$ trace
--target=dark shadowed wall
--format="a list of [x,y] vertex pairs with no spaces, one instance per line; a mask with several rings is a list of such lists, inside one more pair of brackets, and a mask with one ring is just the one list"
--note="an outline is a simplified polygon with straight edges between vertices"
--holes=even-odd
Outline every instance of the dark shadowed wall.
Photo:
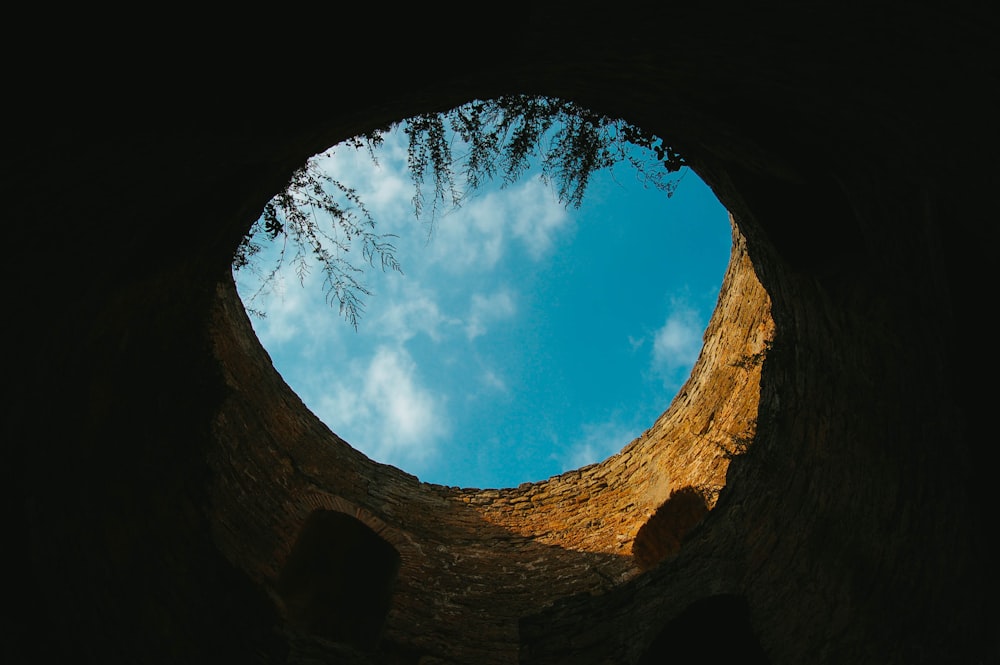
[[[713,657],[711,638],[739,640],[762,663],[985,663],[998,661],[997,574],[987,547],[993,526],[990,319],[998,140],[991,96],[998,85],[995,12],[970,3],[934,10],[875,3],[856,13],[832,2],[757,9],[736,2],[691,7],[614,7],[602,13],[530,10],[487,19],[425,7],[392,13],[362,6],[327,17],[269,16],[266,31],[173,15],[112,34],[95,15],[16,24],[24,46],[9,46],[4,163],[8,357],[3,439],[10,585],[4,647],[8,662],[194,663],[198,662],[513,663],[664,663],[671,653]],[[643,480],[607,486],[634,492],[637,518],[607,503],[590,519],[621,520],[626,546],[613,552],[612,527],[570,520],[565,498],[521,515],[513,506],[552,489],[600,486],[596,470],[497,497],[448,492],[361,459],[317,422],[282,384],[240,319],[227,279],[231,252],[266,202],[308,156],[362,131],[419,113],[509,91],[563,96],[641,125],[673,142],[732,213],[746,264],[718,320],[743,321],[746,327],[720,326],[690,406],[676,401],[652,431],[607,467]],[[357,539],[361,553],[388,557],[372,569],[372,608],[391,586],[384,622],[363,622],[379,642],[307,627],[320,610],[290,610],[279,586],[305,523],[316,509],[352,516],[321,532]],[[725,490],[707,497],[711,509],[659,563],[640,571],[630,551],[637,530],[684,480],[710,480],[722,468]],[[710,435],[734,435],[756,425],[750,450],[723,468],[678,433],[724,393],[735,395]],[[734,361],[762,350],[766,330],[770,346],[752,381]],[[550,519],[577,527],[560,536],[537,527]],[[665,460],[685,445],[684,478]],[[333,586],[355,582],[337,566]],[[392,551],[400,556],[399,578],[392,579]]]

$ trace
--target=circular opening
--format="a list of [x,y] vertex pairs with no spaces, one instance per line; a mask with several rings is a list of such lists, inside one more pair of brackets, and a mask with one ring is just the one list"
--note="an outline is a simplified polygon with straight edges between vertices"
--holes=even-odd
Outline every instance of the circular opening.
[[271,266],[284,247],[284,267],[262,286],[260,273],[237,270],[237,288],[251,316],[257,335],[283,378],[330,429],[371,458],[403,469],[430,483],[468,487],[511,487],[598,462],[615,453],[655,422],[684,382],[701,349],[702,336],[716,302],[732,246],[728,215],[709,188],[686,167],[677,172],[671,196],[642,181],[634,167],[624,162],[594,174],[578,207],[559,200],[557,189],[540,176],[537,163],[517,180],[506,184],[499,177],[470,192],[458,203],[430,211],[426,198],[421,216],[416,218],[406,134],[400,127],[384,134],[384,142],[373,153],[344,144],[316,158],[314,165],[357,196],[339,199],[355,213],[364,205],[400,263],[401,272],[367,264],[357,252],[337,255],[366,271],[352,274],[362,286],[356,322],[330,301],[328,276],[314,266],[302,271],[282,242],[265,244],[256,258],[259,266]]

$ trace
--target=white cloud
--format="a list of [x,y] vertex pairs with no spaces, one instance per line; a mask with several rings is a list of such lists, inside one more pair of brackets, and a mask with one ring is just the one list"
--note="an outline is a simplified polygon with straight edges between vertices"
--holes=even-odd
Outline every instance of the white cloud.
[[499,191],[493,191],[467,200],[461,208],[452,211],[436,220],[429,250],[433,252],[434,259],[453,272],[492,270],[506,252],[509,239],[518,239],[532,259],[537,261],[550,251],[558,233],[570,224],[572,217],[556,199],[549,187],[536,177]]
[[470,308],[465,330],[467,338],[471,340],[487,333],[487,323],[512,317],[516,311],[515,302],[509,291],[502,290],[489,295],[477,294],[472,295]]
[[433,234],[428,245],[424,249],[431,253],[433,262],[454,273],[471,270],[484,271],[492,270],[504,253],[506,213],[503,198],[494,192],[472,200],[462,207],[438,218],[434,222]]
[[483,372],[481,379],[483,384],[495,390],[505,393],[509,390],[505,381],[491,369],[488,369]]
[[413,219],[412,202],[413,186],[406,167],[406,152],[403,133],[397,132],[386,136],[383,145],[376,152],[377,159],[373,160],[365,148],[356,150],[346,146],[340,146],[316,158],[323,171],[342,184],[354,188],[367,209],[373,214],[379,227],[379,232],[391,232]]
[[[252,305],[266,312],[266,318],[251,317],[252,325],[262,345],[272,354],[276,352],[287,353],[296,357],[310,357],[332,342],[346,327],[336,307],[327,303],[318,270],[306,277],[304,284],[299,283],[287,266],[276,275],[268,293]],[[237,272],[237,282],[241,297],[247,298],[260,283]]]
[[536,177],[525,182],[513,196],[509,213],[512,217],[513,235],[521,240],[532,258],[537,261],[550,251],[556,235],[571,219],[563,204],[559,203],[555,194],[540,178]]
[[413,278],[393,281],[392,288],[385,293],[377,293],[373,297],[379,299],[378,316],[365,324],[363,333],[392,338],[399,343],[403,343],[421,333],[425,334],[434,341],[440,341],[443,333],[442,328],[461,323],[456,319],[448,316],[442,311],[432,290],[423,287]]
[[438,445],[449,429],[445,400],[421,385],[414,361],[403,349],[380,346],[366,365],[353,367],[347,378],[323,387],[323,395],[314,400],[314,412],[345,440],[374,459],[416,472],[438,454]]
[[671,310],[663,326],[656,331],[653,342],[653,355],[652,362],[654,372],[662,376],[665,382],[672,382],[678,370],[690,368],[697,359],[702,347],[702,336],[704,327],[699,318],[698,311],[675,299]]
[[387,436],[382,437],[382,445],[396,446],[407,446],[426,441],[442,429],[436,418],[439,407],[432,395],[417,384],[414,376],[416,367],[409,355],[401,351],[380,347],[367,370],[363,392],[364,397],[371,402],[386,420]]

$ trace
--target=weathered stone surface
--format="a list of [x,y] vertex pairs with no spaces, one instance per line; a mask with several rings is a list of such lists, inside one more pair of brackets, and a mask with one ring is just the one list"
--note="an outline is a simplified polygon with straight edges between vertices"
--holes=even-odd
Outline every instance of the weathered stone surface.
[[401,565],[384,634],[384,642],[455,662],[504,663],[517,662],[519,618],[536,613],[563,596],[600,594],[637,575],[646,565],[631,552],[636,535],[676,489],[697,488],[703,510],[714,504],[724,481],[734,438],[753,433],[762,361],[773,330],[769,300],[754,273],[742,239],[734,230],[733,250],[716,311],[706,331],[704,352],[673,404],[646,433],[603,462],[515,488],[462,489],[430,485],[393,468],[374,463],[342,441],[306,411],[273,370],[255,337],[231,281],[221,283],[213,336],[218,360],[233,394],[218,412],[214,437],[221,445],[213,461],[212,516],[216,539],[225,555],[266,589],[277,589],[303,526],[319,510],[342,512],[360,520],[400,553]]
[[686,535],[707,516],[708,510],[704,496],[694,487],[686,487],[673,491],[671,495],[644,524],[637,533],[632,547],[633,555],[637,565],[643,570],[648,570],[667,558],[679,553]]
[[[4,177],[12,249],[6,254],[9,392],[3,417],[12,609],[4,644],[6,662],[652,663],[678,638],[704,643],[703,616],[718,616],[720,639],[728,628],[772,663],[997,663],[998,577],[988,539],[995,511],[990,472],[992,343],[979,319],[991,301],[998,138],[991,95],[997,86],[996,12],[967,3],[940,10],[870,2],[862,15],[833,2],[765,8],[725,2],[616,9],[627,29],[588,12],[512,12],[476,29],[449,32],[447,15],[388,15],[382,7],[337,7],[336,30],[368,27],[409,60],[441,65],[425,78],[366,57],[337,60],[339,43],[322,39],[248,50],[247,32],[227,44],[232,27],[211,34],[212,50],[187,34],[128,43],[77,24],[66,34],[51,20],[37,37],[23,21],[22,43],[42,44],[57,70],[21,68],[32,53],[11,54]],[[444,489],[364,458],[320,424],[278,379],[249,329],[226,277],[232,250],[265,203],[308,156],[366,129],[427,110],[512,91],[560,95],[635,122],[672,141],[735,217],[740,252],[692,380],[644,435],[603,463],[516,488]],[[400,554],[400,566],[377,652],[328,640],[290,622],[278,583],[309,516],[318,510],[351,515]],[[637,533],[676,488],[701,487],[711,512],[685,535],[681,549],[644,572],[631,555]],[[340,76],[320,86],[310,62],[329,64]],[[685,643],[670,653],[711,655]]]

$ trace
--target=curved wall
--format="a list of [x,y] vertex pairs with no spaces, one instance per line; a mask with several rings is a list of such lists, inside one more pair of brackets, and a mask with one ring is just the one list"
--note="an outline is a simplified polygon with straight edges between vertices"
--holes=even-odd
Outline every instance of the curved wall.
[[768,298],[757,279],[735,226],[733,249],[716,310],[706,331],[703,352],[672,405],[645,433],[606,461],[516,488],[477,490],[430,485],[394,468],[371,461],[333,434],[306,409],[275,372],[254,334],[230,280],[221,284],[213,336],[218,360],[232,394],[216,417],[211,520],[223,554],[273,594],[300,530],[316,509],[334,510],[355,516],[398,550],[402,560],[381,650],[421,654],[456,662],[517,663],[519,618],[535,613],[563,597],[581,593],[598,595],[636,576],[655,561],[633,558],[632,547],[638,532],[674,491],[694,488],[707,508],[715,505],[737,437],[753,437],[762,358],[773,331]]
[[[750,635],[771,663],[997,662],[997,574],[986,544],[995,504],[991,489],[991,339],[979,315],[992,301],[993,217],[999,143],[991,94],[997,87],[996,13],[968,2],[941,10],[876,3],[857,13],[834,2],[764,8],[726,2],[702,6],[615,7],[619,17],[648,31],[616,29],[607,16],[547,11],[508,14],[470,30],[462,15],[401,14],[339,6],[331,26],[371,26],[372,47],[390,49],[413,66],[394,68],[356,54],[343,40],[299,39],[281,49],[281,17],[269,16],[270,48],[253,49],[229,26],[202,42],[180,30],[165,42],[97,32],[22,29],[26,42],[45,45],[58,67],[11,68],[5,174],[8,229],[26,251],[7,255],[9,392],[4,407],[4,477],[13,558],[8,660],[99,662],[419,662],[489,658],[525,663],[652,662],[693,617],[719,612],[718,637]],[[239,305],[225,285],[233,248],[265,204],[304,159],[365,129],[419,113],[505,92],[550,93],[626,118],[672,141],[733,215],[754,273],[769,298],[774,337],[760,369],[758,410],[726,391],[744,386],[745,367],[717,364],[711,383],[682,395],[648,433],[603,465],[497,494],[424,486],[404,473],[363,460],[324,429],[276,379],[254,340],[238,333]],[[400,554],[399,576],[377,656],[290,629],[274,586],[310,512],[317,509],[351,514]],[[678,551],[643,572],[621,553],[672,491],[685,484],[717,486],[726,486]],[[684,400],[722,405],[712,425],[757,423],[753,444],[727,465],[679,433],[700,432],[710,417]],[[625,472],[572,509],[560,491],[612,471]],[[317,68],[302,63],[329,63],[342,74],[317,86]],[[547,563],[536,585],[520,578],[535,560]],[[767,337],[763,328],[744,340],[751,357]],[[491,561],[489,575],[473,572],[476,559]],[[422,76],[422,62],[441,66]]]

